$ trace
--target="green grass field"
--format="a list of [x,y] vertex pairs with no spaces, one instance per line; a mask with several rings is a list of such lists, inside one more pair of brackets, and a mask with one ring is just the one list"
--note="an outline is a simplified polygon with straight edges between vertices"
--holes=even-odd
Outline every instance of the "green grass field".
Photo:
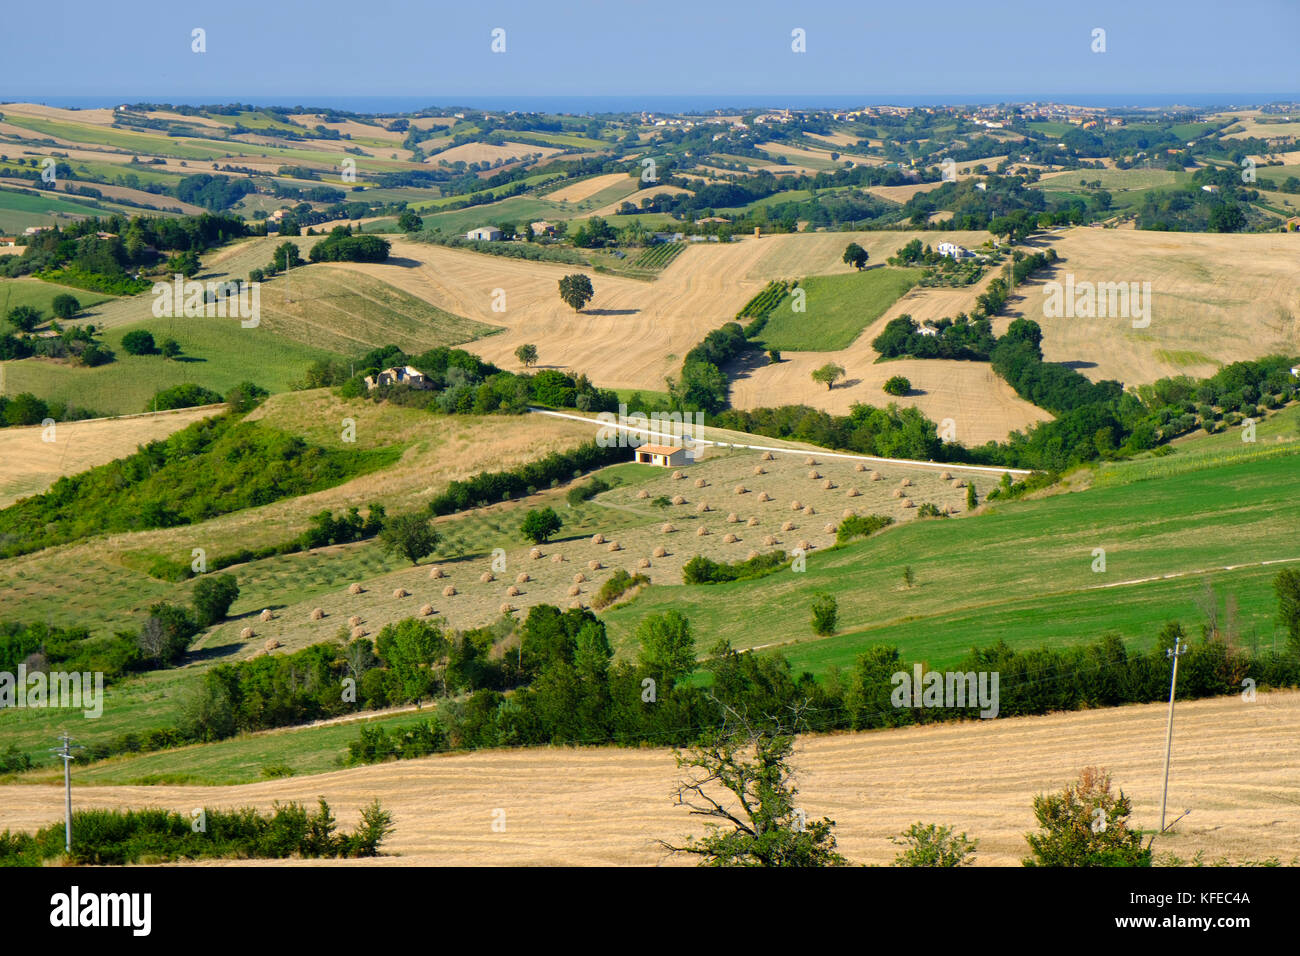
[[114,299],[115,297],[31,278],[16,279],[0,279],[0,318],[11,309],[23,305],[33,306],[44,313],[43,319],[48,322],[52,316],[51,311],[53,298],[61,294],[69,294],[75,297],[87,312],[81,313],[72,320],[71,324],[94,323],[94,306]]
[[0,187],[0,231],[13,234],[35,225],[55,225],[58,221],[56,214],[84,217],[109,210],[111,204],[102,204],[90,199],[75,200],[52,195],[33,195]]
[[870,269],[864,272],[829,276],[812,276],[802,280],[800,286],[806,296],[804,312],[795,312],[796,297],[792,294],[786,296],[773,310],[760,338],[754,340],[763,348],[790,351],[830,351],[846,348],[873,322],[918,281],[922,273],[919,269],[887,268]]

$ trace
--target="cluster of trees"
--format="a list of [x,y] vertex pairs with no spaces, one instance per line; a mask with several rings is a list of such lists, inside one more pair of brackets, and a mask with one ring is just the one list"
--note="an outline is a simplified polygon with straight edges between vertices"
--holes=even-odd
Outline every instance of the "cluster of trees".
[[250,282],[262,282],[274,277],[280,272],[299,267],[305,264],[297,244],[288,240],[279,244],[273,252],[273,257],[271,262],[261,269],[250,270],[249,277]]
[[427,508],[432,515],[444,515],[505,500],[534,494],[540,489],[552,487],[591,471],[627,459],[627,449],[614,446],[605,447],[592,440],[568,452],[554,452],[510,471],[480,473],[464,480],[453,480],[442,493],[432,498]]
[[848,416],[837,416],[806,406],[788,406],[747,410],[728,409],[718,414],[712,422],[719,428],[733,429],[771,437],[805,441],[822,447],[844,449],[874,456],[943,461],[958,459],[945,456],[955,446],[939,441],[935,424],[914,407],[899,407],[891,403],[885,410],[855,402]]
[[195,205],[200,205],[212,212],[218,212],[229,208],[237,203],[246,195],[256,192],[256,187],[251,178],[237,178],[203,173],[184,177],[173,188],[170,194],[183,201]]
[[717,413],[726,407],[728,400],[729,382],[721,367],[754,348],[748,340],[742,327],[737,322],[729,322],[707,334],[702,342],[685,355],[679,381],[668,379],[668,389],[672,404],[681,410]]
[[29,392],[24,392],[11,396],[0,395],[0,427],[38,425],[49,419],[56,421],[72,421],[103,417],[98,413],[82,407],[70,405],[60,402],[48,402]]
[[310,261],[315,262],[351,261],[362,262],[383,262],[389,258],[390,243],[378,236],[352,233],[351,226],[336,226],[327,237],[314,245],[309,254]]
[[[94,324],[62,326],[56,321],[50,322],[50,329],[55,335],[38,335],[33,333],[43,322],[43,312],[32,306],[20,305],[9,310],[5,319],[14,331],[0,336],[0,360],[17,360],[33,356],[69,360],[75,364],[87,367],[94,367],[113,362],[115,354],[96,337],[101,334]],[[59,303],[59,311],[69,311],[68,299],[75,305],[77,299],[67,295],[61,295],[55,300],[64,299],[64,303]]]
[[[1230,168],[1209,165],[1195,171],[1187,183],[1176,189],[1152,190],[1145,193],[1137,218],[1139,228],[1162,231],[1238,232],[1264,226],[1267,218],[1249,204],[1261,198],[1258,190],[1242,184],[1240,169],[1235,164]],[[1204,191],[1203,186],[1213,187],[1213,191]]]
[[933,333],[923,333],[919,324],[909,315],[902,315],[890,321],[871,344],[884,358],[901,357],[959,359],[987,361],[997,341],[993,333],[991,320],[986,316],[973,319],[964,313],[959,313],[955,319],[928,320],[925,324]]

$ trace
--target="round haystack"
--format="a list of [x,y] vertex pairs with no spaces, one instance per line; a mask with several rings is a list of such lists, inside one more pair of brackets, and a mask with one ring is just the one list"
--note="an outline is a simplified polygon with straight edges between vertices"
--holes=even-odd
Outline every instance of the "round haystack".
[[354,627],[360,624],[362,619],[357,615],[353,615],[348,618],[348,627]]
[[820,473],[815,469],[813,469],[808,472],[808,478],[811,480],[817,480],[821,478]]
[[364,627],[359,626],[351,629],[351,638],[355,640],[365,636],[367,633]]
[[756,476],[758,476],[766,474],[766,470],[761,466],[755,466],[753,473]]
[[697,529],[696,536],[705,536],[709,534],[707,527],[701,525]]
[[439,579],[444,577],[444,571],[438,566],[431,566],[429,573],[429,578],[434,579]]
[[802,513],[808,516],[815,515],[817,512],[813,506],[809,505],[803,509]]
[[564,560],[563,555],[557,552],[552,555],[551,559],[552,563],[562,563]]
[[892,497],[896,498],[905,498],[905,492],[900,488],[895,488],[892,493]]
[[954,488],[963,488],[967,486],[967,483],[964,479],[958,478],[951,483]]
[[813,466],[819,463],[814,458],[810,456],[805,459],[805,465],[809,466]]
[[591,541],[592,544],[597,545],[604,544],[606,539],[602,533],[597,533],[592,536]]
[[457,592],[455,587],[452,585],[447,585],[443,591],[443,596],[448,597],[455,596]]
[[798,511],[802,510],[803,506],[801,502],[796,499],[791,502],[790,509],[793,511]]
[[694,483],[694,487],[699,488],[703,488],[707,486],[707,483],[704,478],[701,477],[696,479]]
[[661,546],[657,546],[652,552],[652,556],[656,558],[661,558],[666,557],[668,553],[665,548]]
[[866,467],[864,463],[860,462],[855,463],[854,470],[860,473],[866,471]]
[[520,589],[514,585],[510,585],[507,590],[507,596],[519,596],[521,593]]
[[661,525],[660,532],[664,534],[672,533],[676,530],[674,526],[670,523],[665,523]]
[[680,471],[674,471],[671,477],[673,481],[674,480],[683,480],[686,476]]
[[586,581],[586,576],[581,572],[579,572],[574,575],[573,580],[574,584],[580,584]]
[[768,502],[773,500],[769,494],[764,491],[759,494],[757,500],[761,502]]
[[728,514],[726,521],[729,523],[738,523],[740,519],[736,513],[733,512]]
[[544,555],[540,548],[534,548],[530,549],[530,559],[535,560],[541,559]]
[[434,612],[434,607],[430,604],[425,604],[420,607],[419,612],[419,616],[431,616]]
[[244,627],[240,632],[240,640],[245,641],[251,640],[255,635],[255,633],[251,627]]
[[829,534],[834,534],[836,531],[836,525],[832,523],[827,523],[824,527],[824,533]]
[[349,585],[348,591],[350,594],[357,595],[364,592],[364,588],[358,583],[355,582]]
[[636,495],[636,499],[645,499],[649,498],[649,492],[645,489],[639,489]]
[[705,513],[711,511],[710,506],[704,502],[699,502],[696,507],[696,513]]
[[761,457],[761,460],[766,461],[771,461],[775,460],[775,456],[769,451],[765,451]]
[[912,485],[911,479],[904,477],[900,482],[900,487],[908,487]]
[[269,609],[265,609],[259,614],[259,619],[264,622],[268,622],[274,619],[274,615]]
[[600,570],[603,566],[600,561],[596,560],[589,561],[587,566],[590,571],[595,571]]
[[789,532],[795,529],[795,525],[789,521],[785,521],[781,526],[780,530],[783,532]]
[[265,651],[269,653],[271,651],[282,646],[281,642],[274,638],[268,638],[265,643],[264,646]]
[[620,544],[616,541],[613,541],[608,544],[607,549],[608,552],[617,552],[621,550]]
[[876,481],[883,480],[883,476],[877,471],[870,471],[869,477],[871,481]]
[[723,543],[728,544],[732,544],[737,543],[738,539],[736,535],[732,533],[726,533],[723,538]]
[[746,523],[747,526],[754,527],[759,525],[759,519],[755,516],[751,516]]
[[824,490],[832,490],[836,487],[831,479],[826,479],[822,486]]
[[402,598],[408,596],[409,592],[405,589],[401,587],[399,587],[393,590],[393,598]]
[[568,592],[568,596],[578,596],[581,592],[581,588],[576,584],[569,587]]
[[637,566],[639,569],[643,569],[651,567],[650,559],[646,558],[642,558],[638,560]]
[[797,545],[797,549],[805,552],[812,549],[812,545],[809,541],[801,539]]
[[749,492],[745,485],[741,484],[735,487],[734,493],[738,495],[743,495]]
[[916,507],[915,502],[909,499],[904,498],[900,503],[903,508],[912,508]]
[[764,537],[763,542],[764,546],[770,547],[775,545],[778,543],[776,538],[772,535],[768,535]]
[[943,471],[939,476],[941,480],[951,480],[952,477],[949,471]]
[[530,575],[526,572],[522,572],[517,575],[516,579],[516,583],[522,584],[523,583],[527,583],[531,580]]
[[314,608],[310,614],[310,620],[321,620],[326,616],[322,608]]
[[480,583],[490,583],[494,581],[496,576],[491,572],[484,572],[480,577]]
[[847,518],[854,517],[856,513],[853,508],[848,508],[843,511],[842,517]]
[[677,495],[672,498],[672,505],[682,505],[686,504],[686,500],[682,495]]
[[755,550],[751,550],[747,555],[747,560],[752,560],[759,557],[759,552]]
[[858,489],[854,488],[850,488],[847,493],[847,497],[858,497],[861,493]]
[[507,615],[512,613],[515,609],[511,604],[507,602],[502,604],[499,610],[501,615]]

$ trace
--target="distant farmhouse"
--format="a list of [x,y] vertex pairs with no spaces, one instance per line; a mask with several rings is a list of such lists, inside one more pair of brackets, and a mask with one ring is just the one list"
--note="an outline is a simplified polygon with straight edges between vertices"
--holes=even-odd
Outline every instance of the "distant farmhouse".
[[534,236],[554,236],[556,233],[556,224],[546,221],[539,221],[529,224]]
[[951,242],[944,241],[939,243],[936,248],[937,252],[942,256],[958,259],[973,257],[973,253],[961,246]]
[[635,448],[635,461],[639,463],[655,465],[663,467],[680,467],[690,463],[686,448],[671,446],[646,444]]
[[404,384],[413,388],[422,389],[431,387],[427,377],[416,369],[410,366],[388,368],[381,371],[374,376],[368,376],[363,379],[368,390],[381,386]]
[[500,229],[488,226],[489,227],[480,227],[470,231],[465,235],[468,240],[498,241],[502,239],[502,233]]

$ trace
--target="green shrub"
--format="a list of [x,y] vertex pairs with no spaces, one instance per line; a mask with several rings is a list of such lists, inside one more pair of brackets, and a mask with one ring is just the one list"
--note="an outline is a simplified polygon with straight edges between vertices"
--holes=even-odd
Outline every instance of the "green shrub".
[[836,599],[830,594],[823,592],[815,596],[811,606],[813,631],[820,636],[829,636],[834,634],[836,630],[838,614],[838,607]]
[[121,340],[123,349],[130,355],[146,355],[154,353],[156,349],[155,340],[150,332],[140,329],[136,329],[125,334]]
[[842,520],[836,531],[836,544],[843,544],[857,537],[867,537],[888,526],[893,524],[893,517],[872,514],[867,516],[859,515],[853,515]]
[[748,560],[727,564],[713,561],[701,555],[696,555],[683,566],[683,579],[686,584],[707,584],[752,579],[772,573],[787,564],[789,559],[783,551],[774,551]]
[[883,384],[883,391],[891,395],[898,396],[904,396],[910,391],[911,387],[910,380],[903,376],[892,376]]
[[224,619],[230,607],[240,594],[236,578],[229,573],[201,577],[194,587],[192,598],[197,623],[200,628],[206,628]]
[[594,609],[600,610],[613,604],[628,591],[650,583],[649,578],[641,574],[633,575],[621,568],[616,570],[612,576],[603,583],[597,595],[592,599],[591,604]]

